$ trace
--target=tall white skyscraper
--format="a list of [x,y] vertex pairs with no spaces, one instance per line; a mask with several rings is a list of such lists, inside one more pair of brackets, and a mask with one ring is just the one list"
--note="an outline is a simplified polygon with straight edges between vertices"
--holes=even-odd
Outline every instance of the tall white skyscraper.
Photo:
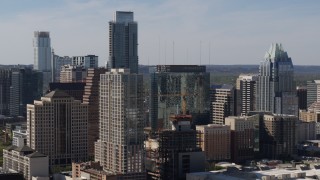
[[143,127],[143,79],[142,75],[130,73],[129,69],[111,69],[111,71],[101,75],[100,78],[100,106],[99,139],[95,144],[95,160],[100,162],[103,167],[103,170],[107,172],[126,175],[132,179],[145,179],[143,139],[144,141]]
[[44,70],[51,70],[51,48],[50,37],[49,32],[35,31],[34,34],[34,39],[33,43],[34,49],[34,69],[37,70],[43,71]]
[[137,24],[134,20],[133,12],[116,11],[118,12],[115,12],[113,21],[109,21],[109,59],[107,65],[108,69],[117,68],[129,68],[131,73],[138,73],[138,35]]
[[52,77],[51,70],[52,63],[51,61],[52,57],[51,48],[50,36],[49,32],[39,31],[35,31],[34,34],[33,44],[34,50],[34,69],[42,72],[43,74],[43,92],[45,92],[48,90],[48,86],[49,84],[52,80],[51,75]]

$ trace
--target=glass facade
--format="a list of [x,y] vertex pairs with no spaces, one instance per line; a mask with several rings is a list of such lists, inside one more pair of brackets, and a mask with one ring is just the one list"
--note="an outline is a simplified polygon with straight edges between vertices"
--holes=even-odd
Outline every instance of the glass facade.
[[204,66],[178,65],[167,65],[165,66],[157,66],[151,69],[151,88],[150,120],[151,128],[155,131],[161,129],[171,129],[171,123],[169,120],[169,115],[180,114],[190,114],[194,117],[200,114],[209,114],[210,104],[209,93],[210,75],[206,71]]
[[257,86],[257,100],[256,109],[259,111],[268,111],[279,114],[288,114],[297,115],[298,111],[298,103],[295,91],[295,84],[293,79],[293,75],[294,71],[292,61],[288,54],[283,49],[281,44],[272,44],[269,51],[265,54],[265,60],[261,62],[259,69],[259,74]]

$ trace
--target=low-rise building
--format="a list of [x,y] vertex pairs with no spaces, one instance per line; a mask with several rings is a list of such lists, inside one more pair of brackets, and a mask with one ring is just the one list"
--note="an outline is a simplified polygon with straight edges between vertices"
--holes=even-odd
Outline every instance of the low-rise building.
[[254,155],[255,135],[255,121],[257,121],[253,118],[250,118],[250,116],[230,116],[225,118],[225,125],[230,126],[231,132],[231,158],[233,162],[244,162],[245,160],[249,160],[254,159]]
[[48,156],[46,156],[34,150],[27,146],[18,147],[13,145],[3,150],[3,169],[9,171],[15,171],[23,174],[24,178],[28,180],[30,180],[36,178],[47,179],[49,180],[49,160]]
[[21,147],[27,145],[27,133],[26,131],[28,130],[24,129],[16,129],[12,131],[13,133],[12,141],[12,145],[19,147]]
[[230,126],[222,125],[210,124],[208,125],[204,125],[196,126],[196,129],[199,133],[200,139],[201,137],[200,144],[200,145],[202,149],[205,153],[206,159],[208,161],[217,161],[228,160],[231,158],[230,147],[230,139],[231,137]]
[[63,83],[80,82],[84,82],[86,77],[87,77],[87,70],[82,66],[69,65],[66,65],[62,66],[60,74],[60,82]]

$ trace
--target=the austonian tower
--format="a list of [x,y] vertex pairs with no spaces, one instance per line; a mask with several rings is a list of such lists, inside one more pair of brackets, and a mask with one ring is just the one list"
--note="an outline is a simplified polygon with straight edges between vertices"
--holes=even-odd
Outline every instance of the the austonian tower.
[[118,12],[115,12],[113,21],[109,21],[109,57],[107,65],[108,70],[115,68],[126,68],[130,69],[130,73],[138,73],[138,35],[137,24],[134,20],[133,12],[116,11]]

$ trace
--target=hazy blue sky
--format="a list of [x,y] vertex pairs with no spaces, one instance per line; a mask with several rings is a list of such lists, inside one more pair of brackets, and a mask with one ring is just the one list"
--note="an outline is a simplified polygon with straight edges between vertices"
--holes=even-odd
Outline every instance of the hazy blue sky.
[[173,64],[173,40],[174,42],[174,64],[209,64],[209,53],[211,64],[258,64],[263,58],[271,43],[276,42],[282,43],[284,48],[292,58],[294,64],[305,65],[320,65],[320,0],[270,0],[266,1],[260,0],[0,0],[0,41],[1,57],[0,64],[33,64],[33,49],[32,44],[33,30],[50,31],[52,47],[57,55],[64,56],[95,54],[99,56],[100,65],[104,64],[108,54],[108,22],[112,19],[114,11],[119,10],[134,11],[135,19],[138,23],[139,39],[139,54],[140,64]]

